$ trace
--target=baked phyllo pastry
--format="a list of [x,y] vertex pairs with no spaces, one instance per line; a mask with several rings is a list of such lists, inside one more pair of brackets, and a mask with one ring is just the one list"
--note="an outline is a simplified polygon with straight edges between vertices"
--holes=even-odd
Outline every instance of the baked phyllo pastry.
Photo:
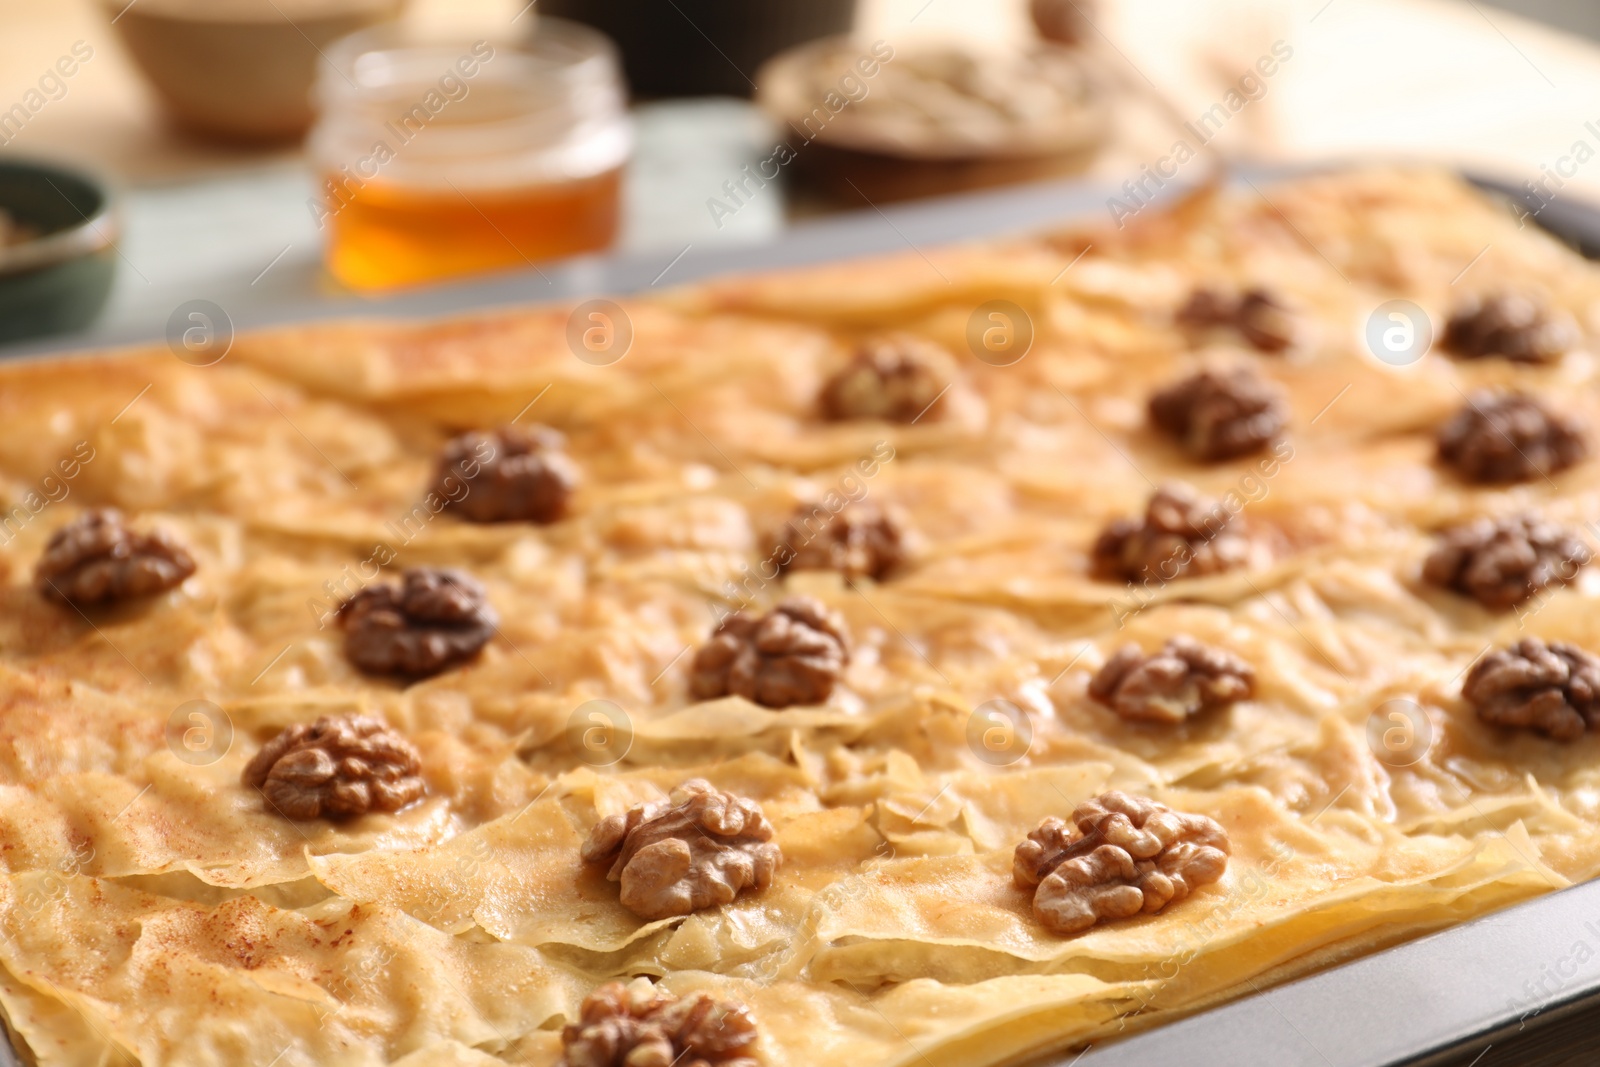
[[983,1067],[1088,1046],[1593,876],[1600,864],[1600,625],[1592,560],[1600,516],[1600,392],[1594,346],[1600,272],[1451,177],[1380,169],[1195,196],[1106,225],[704,284],[615,305],[633,341],[609,362],[568,342],[593,324],[560,306],[424,323],[333,323],[247,335],[207,368],[154,349],[0,365],[0,696],[0,1006],[15,1042],[38,1064],[810,1067],[830,1063]]

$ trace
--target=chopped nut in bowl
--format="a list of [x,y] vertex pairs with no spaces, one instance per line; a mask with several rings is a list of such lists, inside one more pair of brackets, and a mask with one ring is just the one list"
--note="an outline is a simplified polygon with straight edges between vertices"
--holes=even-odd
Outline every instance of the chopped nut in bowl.
[[1571,319],[1553,313],[1527,296],[1511,292],[1498,292],[1484,296],[1470,297],[1454,309],[1448,321],[1443,341],[1444,347],[1459,358],[1476,359],[1495,357],[1522,363],[1548,363],[1557,360],[1578,343],[1579,335]]
[[241,774],[242,784],[261,791],[271,808],[289,819],[306,820],[322,817],[353,817],[372,811],[395,812],[420,798],[427,789],[420,775],[421,759],[414,745],[379,718],[350,714],[289,726],[260,749]]
[[163,529],[141,534],[129,528],[120,512],[113,508],[99,508],[87,511],[55,532],[35,568],[35,584],[42,595],[55,600],[80,606],[148,596],[177,586],[195,572],[195,562],[184,546]]
[[604,819],[594,826],[581,851],[585,863],[607,866],[607,880],[620,882],[621,902],[641,918],[655,920],[731,903],[744,889],[765,890],[783,861],[772,827],[756,802],[717,790],[704,779],[692,779],[676,789],[666,803],[643,804]]
[[1201,643],[1190,636],[1181,634],[1168,640],[1158,652],[1147,656],[1132,644],[1121,649],[1090,679],[1088,695],[1112,709],[1119,717],[1129,721],[1173,724],[1210,709],[1224,707],[1253,696],[1255,688],[1255,672],[1249,664],[1231,652]]
[[493,634],[499,621],[482,585],[473,577],[456,569],[416,568],[405,571],[400,585],[380,584],[363,589],[340,606],[337,618],[344,630],[346,658],[363,671],[416,679],[427,677],[475,657]]
[[507,426],[491,432],[472,431],[449,440],[438,460],[434,490],[454,512],[471,521],[483,523],[511,521],[550,523],[563,517],[579,479],[577,468],[564,451],[565,439],[559,432],[542,426],[526,428]]
[[1535,398],[1519,393],[1474,393],[1437,434],[1438,457],[1465,481],[1483,484],[1505,484],[1530,481],[1565,470],[1588,457],[1589,447],[1583,424],[1574,416],[1553,411]]
[[1055,934],[1074,934],[1088,929],[1099,922],[1129,918],[1142,912],[1157,912],[1171,902],[1183,900],[1197,887],[1218,881],[1225,872],[1230,846],[1223,828],[1207,816],[1179,813],[1151,799],[1111,791],[1077,806],[1070,823],[1049,816],[1014,850],[1013,879],[1018,889],[1033,890],[1033,915]]
[[1491,610],[1507,610],[1547,590],[1569,584],[1591,559],[1591,551],[1577,532],[1527,514],[1498,519],[1485,518],[1444,529],[1439,543],[1423,564],[1422,576],[1428,582],[1472,597]]
[[[1090,54],[1042,41],[1008,51],[960,41],[931,41],[894,46],[835,37],[800,46],[775,57],[756,74],[757,101],[773,120],[803,137],[804,149],[793,156],[793,165],[822,190],[854,202],[900,199],[1080,172],[1105,141],[1110,127],[1109,96]],[[863,87],[846,108],[829,113],[818,105],[835,94],[841,78]]]
[[848,505],[836,514],[822,504],[799,504],[780,537],[775,554],[781,570],[833,570],[853,579],[864,577],[880,581],[903,564],[906,558],[909,535],[904,521],[897,511],[863,501]]
[[1152,394],[1147,405],[1152,424],[1176,440],[1193,458],[1206,462],[1229,459],[1263,450],[1281,434],[1287,421],[1288,410],[1279,392],[1248,367],[1241,366],[1225,370],[1202,370]]
[[1221,501],[1202,498],[1193,488],[1182,483],[1167,483],[1151,496],[1143,519],[1118,519],[1107,526],[1091,548],[1091,565],[1096,578],[1158,584],[1181,577],[1200,577],[1244,567],[1251,559],[1251,540],[1233,524],[1233,516]]
[[566,1025],[561,1033],[562,1056],[556,1067],[759,1067],[753,1052],[759,1033],[747,1008],[699,992],[681,998],[641,980],[628,984],[613,981],[599,987],[583,1000],[577,1022]]
[[1489,653],[1472,665],[1463,683],[1462,692],[1482,720],[1493,725],[1531,730],[1561,741],[1574,741],[1589,729],[1600,728],[1600,657],[1564,642],[1546,642],[1537,638],[1526,638],[1513,645]]
[[942,417],[946,394],[957,380],[954,359],[941,346],[908,334],[894,334],[865,342],[858,348],[849,362],[825,381],[817,401],[823,418],[829,421],[872,419],[905,424],[926,420],[934,421]]
[[733,695],[773,708],[821,703],[828,698],[849,660],[848,639],[843,620],[812,597],[791,597],[780,602],[770,613],[759,617],[740,611],[729,615],[696,654],[691,669],[690,694],[701,701]]

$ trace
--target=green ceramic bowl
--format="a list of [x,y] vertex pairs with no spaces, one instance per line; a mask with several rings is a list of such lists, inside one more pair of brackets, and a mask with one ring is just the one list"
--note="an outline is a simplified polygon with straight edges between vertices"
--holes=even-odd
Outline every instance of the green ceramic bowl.
[[105,304],[115,275],[117,226],[109,193],[100,183],[80,173],[52,164],[0,159],[0,208],[17,227],[38,234],[19,243],[0,244],[0,343],[80,330],[93,323]]

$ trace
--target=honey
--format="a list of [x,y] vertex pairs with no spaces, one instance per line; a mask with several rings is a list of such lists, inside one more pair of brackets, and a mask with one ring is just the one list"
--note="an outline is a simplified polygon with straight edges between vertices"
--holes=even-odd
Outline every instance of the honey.
[[309,154],[323,178],[320,194],[308,204],[326,239],[326,265],[337,280],[356,290],[382,290],[531,265],[606,248],[618,231],[621,174],[632,144],[618,62],[609,42],[585,27],[541,17],[537,31],[521,42],[441,42],[415,39],[392,26],[353,36],[335,45],[318,88],[323,110],[309,144]]
[[[371,290],[414,285],[446,278],[509,269],[605,248],[614,241],[619,216],[620,168],[593,177],[510,190],[447,189],[434,191],[371,183],[349,194],[329,220],[328,268],[339,281],[354,289]],[[328,179],[337,189],[338,175]]]

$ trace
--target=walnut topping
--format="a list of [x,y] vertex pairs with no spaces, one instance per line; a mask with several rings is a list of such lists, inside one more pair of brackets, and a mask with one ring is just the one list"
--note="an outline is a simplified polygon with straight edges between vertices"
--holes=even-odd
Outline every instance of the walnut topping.
[[1257,287],[1248,289],[1237,297],[1232,297],[1214,288],[1198,287],[1177,314],[1177,321],[1183,325],[1198,328],[1233,327],[1255,348],[1264,352],[1281,352],[1294,344],[1297,334],[1295,320],[1290,310],[1265,288]]
[[1481,720],[1495,725],[1533,730],[1562,741],[1573,741],[1589,728],[1600,728],[1600,658],[1569,644],[1526,638],[1507,648],[1494,651],[1474,664],[1463,684],[1463,696],[1474,705]]
[[622,904],[647,921],[686,914],[708,907],[729,904],[744,888],[766,889],[783,860],[779,846],[773,841],[774,831],[756,802],[719,791],[704,779],[692,779],[675,790],[668,803],[639,804],[624,815],[612,815],[595,825],[581,851],[584,862],[609,865],[607,879],[620,882]]
[[1186,634],[1169,639],[1158,652],[1147,657],[1135,646],[1129,645],[1114,655],[1090,681],[1088,693],[1127,720],[1176,724],[1197,713],[1250,698],[1254,694],[1255,673],[1249,664],[1231,652],[1205,645]]
[[747,1009],[698,992],[682,999],[658,987],[612,982],[595,989],[581,1004],[578,1023],[565,1025],[562,1032],[563,1055],[557,1067],[758,1067],[758,1060],[751,1054],[758,1035],[754,1022]]
[[1440,542],[1424,563],[1423,577],[1431,583],[1469,595],[1490,609],[1507,610],[1551,587],[1566,586],[1591,559],[1590,549],[1575,532],[1532,516],[1520,515],[1496,520],[1485,518],[1444,530]]
[[1170,902],[1184,899],[1194,888],[1220,880],[1226,868],[1229,842],[1221,826],[1209,817],[1175,812],[1154,800],[1112,791],[1081,804],[1072,815],[1073,827],[1057,817],[1048,817],[1015,849],[1013,875],[1018,889],[1034,889],[1033,915],[1054,933],[1069,934],[1086,930],[1098,922],[1129,918],[1141,912],[1156,912]]
[[481,523],[510,521],[553,522],[563,517],[579,478],[577,467],[564,451],[564,436],[550,428],[506,426],[492,432],[473,431],[457,436],[446,445],[438,461],[434,491],[466,519]]
[[1093,36],[1092,20],[1097,5],[1089,0],[1030,0],[1030,14],[1033,22],[1040,35],[1048,40],[1070,46],[1079,45]]
[[352,715],[319,718],[314,724],[291,725],[262,747],[242,772],[242,784],[260,790],[274,809],[292,820],[356,816],[371,811],[395,812],[421,797],[425,791],[419,753],[409,741],[378,718]]
[[1098,577],[1117,580],[1165,582],[1184,576],[1205,576],[1241,567],[1251,553],[1248,539],[1231,527],[1232,516],[1220,502],[1203,498],[1184,483],[1167,483],[1151,496],[1144,519],[1122,519],[1112,522],[1101,534],[1092,548],[1092,568]]
[[470,575],[455,569],[416,568],[405,571],[401,585],[386,584],[367,587],[342,604],[337,615],[346,633],[345,650],[350,661],[365,672],[424,678],[472,658],[490,639],[498,623],[498,615],[487,602],[484,587]]
[[953,360],[942,347],[910,335],[899,334],[862,344],[850,362],[826,381],[819,395],[820,410],[826,420],[876,419],[907,424],[920,418],[939,418],[943,401],[942,395],[954,380]]
[[691,672],[690,692],[697,699],[711,699],[732,694],[771,708],[820,703],[827,699],[849,659],[847,634],[842,620],[813,597],[786,598],[765,616],[757,617],[741,611],[729,615],[695,656]]
[[1227,459],[1257,451],[1279,436],[1287,420],[1287,409],[1278,392],[1248,368],[1240,367],[1225,371],[1202,370],[1151,395],[1148,406],[1152,424],[1173,437],[1195,458],[1208,461]]
[[901,565],[906,555],[906,530],[898,514],[861,501],[836,514],[820,504],[801,504],[787,524],[776,552],[782,570],[834,570],[852,578],[869,577],[878,581]]
[[1438,456],[1469,482],[1496,484],[1528,481],[1566,469],[1587,457],[1588,446],[1580,421],[1569,415],[1550,411],[1536,399],[1522,394],[1476,393],[1438,432]]
[[1568,319],[1552,316],[1528,297],[1513,293],[1498,293],[1483,297],[1470,298],[1455,309],[1448,321],[1443,342],[1446,347],[1462,358],[1500,357],[1514,362],[1545,363],[1559,359],[1577,342],[1576,330]]
[[139,534],[126,526],[122,514],[112,507],[89,510],[54,533],[35,568],[35,584],[42,595],[63,602],[83,605],[141,597],[161,592],[180,584],[195,571],[195,562],[186,549],[165,530]]

